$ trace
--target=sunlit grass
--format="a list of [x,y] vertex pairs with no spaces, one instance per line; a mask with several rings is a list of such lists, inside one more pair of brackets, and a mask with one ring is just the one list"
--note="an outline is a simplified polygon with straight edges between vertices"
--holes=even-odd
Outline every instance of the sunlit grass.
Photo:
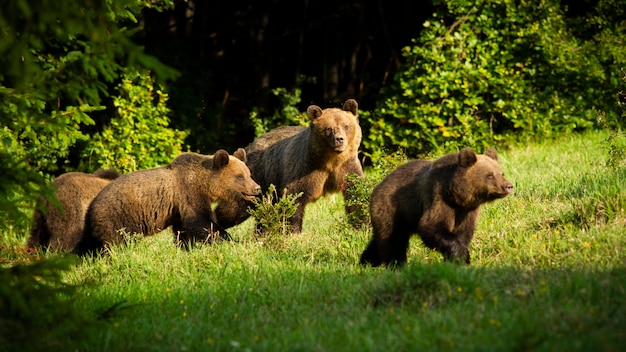
[[[302,234],[285,236],[278,246],[253,235],[254,224],[251,220],[230,230],[233,241],[199,246],[189,252],[176,246],[170,231],[114,247],[109,255],[81,260],[67,275],[67,281],[82,285],[72,303],[74,308],[92,313],[106,323],[93,333],[100,344],[82,347],[94,351],[127,350],[180,351],[184,350],[359,351],[467,349],[471,350],[619,350],[626,341],[626,256],[624,171],[605,168],[604,134],[596,133],[500,151],[500,161],[508,179],[516,186],[514,195],[483,206],[470,250],[473,263],[468,267],[443,263],[440,254],[424,247],[416,236],[411,242],[407,267],[396,271],[358,266],[359,257],[371,234],[364,230],[353,230],[345,221],[342,198],[336,194],[307,207]],[[6,247],[0,254],[10,260],[19,260],[18,246]],[[14,235],[13,243],[23,241],[23,237]]]

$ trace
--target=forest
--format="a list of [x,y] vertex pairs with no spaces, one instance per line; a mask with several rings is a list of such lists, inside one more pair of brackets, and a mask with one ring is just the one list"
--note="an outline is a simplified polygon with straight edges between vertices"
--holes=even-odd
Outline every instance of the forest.
[[363,129],[362,160],[366,165],[385,154],[400,150],[411,158],[470,146],[480,149],[490,146],[505,148],[515,141],[540,140],[564,133],[603,128],[620,129],[624,124],[619,108],[626,57],[626,3],[622,0],[607,0],[485,1],[441,0],[406,2],[372,0],[332,1],[188,1],[154,0],[73,1],[17,0],[0,4],[0,110],[3,164],[0,206],[8,227],[20,224],[36,198],[50,193],[45,186],[51,177],[70,171],[92,172],[99,167],[112,167],[125,172],[166,164],[178,153],[186,150],[209,154],[220,148],[232,150],[249,144],[258,134],[283,124],[308,124],[304,112],[309,104],[335,108],[351,97],[359,102],[360,122]]

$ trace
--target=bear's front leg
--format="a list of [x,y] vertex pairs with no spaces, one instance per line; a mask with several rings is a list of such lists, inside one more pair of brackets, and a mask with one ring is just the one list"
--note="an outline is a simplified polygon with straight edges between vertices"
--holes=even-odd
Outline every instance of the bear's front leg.
[[443,255],[445,261],[453,262],[459,264],[463,263],[468,264],[470,263],[470,257],[468,247],[468,241],[466,241],[466,236],[457,234],[449,230],[446,222],[419,226],[418,232],[423,242],[428,248],[435,249]]
[[462,244],[457,242],[452,242],[449,246],[443,247],[440,250],[444,257],[444,260],[450,262],[457,264],[463,264],[470,265],[470,256],[468,247]]
[[179,224],[175,224],[173,227],[175,239],[176,243],[183,246],[186,249],[190,249],[196,243],[207,243],[209,244],[220,241],[224,239],[229,239],[229,235],[218,226],[215,222],[209,220],[214,216],[208,215],[198,219],[184,220]]

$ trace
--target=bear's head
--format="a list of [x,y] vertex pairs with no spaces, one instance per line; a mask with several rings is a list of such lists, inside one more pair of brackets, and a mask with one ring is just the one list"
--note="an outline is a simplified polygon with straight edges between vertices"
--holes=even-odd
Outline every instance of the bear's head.
[[319,106],[312,105],[307,108],[307,114],[311,122],[312,133],[315,139],[321,139],[326,141],[325,145],[331,150],[340,153],[348,150],[355,152],[360,144],[362,136],[361,128],[358,122],[358,103],[353,99],[349,99],[343,105],[342,109],[334,108],[330,108],[322,110]]
[[465,208],[475,208],[484,203],[505,197],[513,192],[513,186],[510,182],[506,180],[499,164],[496,150],[493,148],[488,148],[483,155],[477,155],[471,148],[463,148],[458,154],[458,164],[450,180],[450,191],[455,203]]
[[261,187],[252,179],[250,171],[246,163],[246,153],[243,148],[239,148],[232,156],[226,151],[222,149],[217,151],[210,160],[207,160],[206,167],[211,169],[213,173],[213,183],[215,187],[218,199],[223,200],[227,200],[243,198],[247,200],[252,200],[260,194]]

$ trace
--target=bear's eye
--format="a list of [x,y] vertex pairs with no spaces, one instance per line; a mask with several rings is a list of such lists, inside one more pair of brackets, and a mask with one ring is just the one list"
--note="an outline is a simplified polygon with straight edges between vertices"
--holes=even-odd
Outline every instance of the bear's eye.
[[496,178],[495,177],[494,175],[490,173],[491,174],[487,174],[487,178],[488,180],[492,180]]
[[236,179],[239,181],[243,181],[244,180],[244,176],[242,174],[238,174],[240,175],[237,175]]

